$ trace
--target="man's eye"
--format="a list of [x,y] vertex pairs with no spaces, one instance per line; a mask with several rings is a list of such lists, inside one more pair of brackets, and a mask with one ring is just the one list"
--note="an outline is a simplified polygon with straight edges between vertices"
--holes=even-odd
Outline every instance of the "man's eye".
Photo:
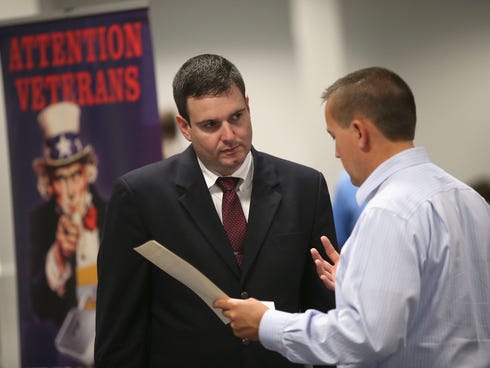
[[232,117],[233,120],[238,120],[242,117],[243,113],[244,112],[239,112],[235,114]]
[[202,125],[203,128],[208,129],[215,127],[217,123],[214,121],[207,121],[209,122],[204,122]]

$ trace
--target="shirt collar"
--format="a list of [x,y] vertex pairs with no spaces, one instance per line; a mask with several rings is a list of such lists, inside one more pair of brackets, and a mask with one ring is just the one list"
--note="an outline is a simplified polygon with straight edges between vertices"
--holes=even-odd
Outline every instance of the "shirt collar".
[[378,166],[368,177],[359,188],[356,194],[356,200],[359,205],[369,201],[376,193],[381,184],[387,180],[391,176],[395,173],[408,167],[430,162],[430,160],[426,151],[423,147],[413,147],[405,150],[391,157]]
[[[253,174],[253,160],[252,153],[249,151],[244,161],[240,167],[230,176],[237,177],[241,179],[237,187],[237,191],[244,191],[249,188],[252,184]],[[202,162],[198,157],[197,159],[205,180],[207,187],[211,190],[216,184],[216,180],[220,175],[206,168]]]

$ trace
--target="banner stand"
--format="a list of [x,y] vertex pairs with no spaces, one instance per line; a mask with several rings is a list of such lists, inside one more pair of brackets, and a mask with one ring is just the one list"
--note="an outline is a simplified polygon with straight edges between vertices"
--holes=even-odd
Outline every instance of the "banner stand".
[[[9,162],[10,172],[3,175],[11,179],[15,267],[9,268],[16,283],[17,302],[11,300],[12,308],[3,308],[3,314],[12,311],[10,321],[18,320],[20,367],[91,367],[93,363],[93,349],[97,277],[96,262],[107,201],[116,178],[129,170],[161,159],[161,140],[153,62],[153,54],[148,16],[148,1],[128,2],[72,8],[39,16],[20,18],[0,23],[0,49]],[[67,247],[66,237],[59,235],[77,228],[73,247]],[[6,354],[3,333],[7,326],[2,325],[1,355]],[[78,188],[74,196],[68,192],[74,187]],[[10,333],[9,349],[15,333]],[[2,315],[1,322],[9,318]]]

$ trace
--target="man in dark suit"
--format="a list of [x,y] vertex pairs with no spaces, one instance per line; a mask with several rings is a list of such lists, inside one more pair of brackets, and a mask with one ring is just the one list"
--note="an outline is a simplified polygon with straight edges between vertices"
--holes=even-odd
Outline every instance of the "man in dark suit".
[[[153,238],[196,267],[229,296],[235,298],[254,297],[263,301],[273,301],[277,310],[296,312],[311,308],[326,311],[334,307],[334,295],[325,288],[317,276],[309,250],[312,246],[324,253],[319,237],[325,233],[335,240],[335,234],[329,193],[323,175],[316,170],[260,152],[253,148],[249,104],[242,77],[233,64],[220,56],[206,54],[191,58],[179,69],[173,81],[174,97],[179,113],[176,118],[180,131],[191,144],[185,151],[170,158],[135,170],[117,180],[109,203],[103,238],[98,257],[98,283],[96,322],[95,365],[99,368],[124,367],[225,367],[276,368],[296,366],[277,354],[269,352],[259,344],[234,337],[230,326],[223,324],[198,296],[189,289],[141,257],[133,248]],[[237,262],[222,222],[222,191],[215,182],[219,176],[239,177],[237,191],[247,223],[242,262]]]

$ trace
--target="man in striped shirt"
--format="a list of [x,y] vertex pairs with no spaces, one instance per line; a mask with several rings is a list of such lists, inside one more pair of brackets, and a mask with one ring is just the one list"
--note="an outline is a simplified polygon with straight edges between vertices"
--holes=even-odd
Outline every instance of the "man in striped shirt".
[[335,141],[336,158],[340,158],[354,185],[361,186],[356,194],[358,203],[366,205],[340,256],[329,246],[327,237],[322,239],[333,264],[329,264],[312,251],[319,275],[326,285],[336,290],[336,309],[323,313],[313,310],[295,314],[271,310],[256,300],[221,299],[215,303],[231,321],[235,335],[259,340],[266,348],[279,352],[294,362],[336,364],[342,367],[392,367],[403,368],[490,367],[490,207],[479,194],[432,163],[423,147],[414,147],[416,113],[414,97],[409,87],[398,75],[384,68],[374,67],[354,72],[338,80],[323,93],[327,130]]

